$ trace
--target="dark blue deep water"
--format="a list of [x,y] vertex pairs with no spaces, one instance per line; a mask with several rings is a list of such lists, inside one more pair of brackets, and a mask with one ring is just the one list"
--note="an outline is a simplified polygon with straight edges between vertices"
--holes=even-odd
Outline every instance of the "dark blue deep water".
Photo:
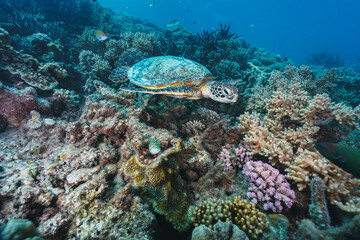
[[231,30],[242,36],[249,42],[267,50],[290,58],[296,63],[300,64],[308,60],[312,54],[325,52],[334,54],[345,60],[347,65],[358,64],[360,56],[360,1],[356,0],[277,0],[273,1],[265,0],[252,0],[248,1],[242,0],[156,0],[154,7],[149,7],[153,0],[99,0],[102,4],[116,10],[124,11],[160,26],[164,26],[174,20],[179,20],[182,25],[189,30],[195,32],[217,28],[221,24],[230,24]]

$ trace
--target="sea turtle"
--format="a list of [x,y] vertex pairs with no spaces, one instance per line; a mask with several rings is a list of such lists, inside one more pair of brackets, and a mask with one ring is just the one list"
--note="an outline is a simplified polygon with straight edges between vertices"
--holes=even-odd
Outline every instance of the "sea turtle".
[[134,84],[143,88],[121,88],[121,90],[153,94],[160,94],[177,98],[181,98],[195,100],[203,98],[210,98],[216,101],[224,103],[236,102],[238,98],[237,89],[228,83],[214,81],[212,75],[208,69],[196,62],[181,57],[169,56],[161,56],[155,57],[147,58],[137,63],[131,67],[119,67],[113,70],[109,77],[110,80],[115,82],[124,81],[128,79]]

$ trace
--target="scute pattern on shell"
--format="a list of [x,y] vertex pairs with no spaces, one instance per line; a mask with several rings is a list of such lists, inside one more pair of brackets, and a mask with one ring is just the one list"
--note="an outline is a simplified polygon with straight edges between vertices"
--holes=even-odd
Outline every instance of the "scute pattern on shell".
[[129,69],[128,74],[129,80],[136,85],[146,88],[158,89],[173,86],[179,86],[198,87],[205,83],[213,79],[210,71],[200,64],[184,58],[171,56],[161,56],[159,57],[155,57],[144,59]]

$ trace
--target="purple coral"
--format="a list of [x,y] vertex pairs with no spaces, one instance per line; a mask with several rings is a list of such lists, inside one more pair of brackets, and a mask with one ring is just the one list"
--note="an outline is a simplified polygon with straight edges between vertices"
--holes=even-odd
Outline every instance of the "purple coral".
[[270,209],[274,212],[282,212],[284,205],[289,209],[292,205],[294,201],[295,197],[295,192],[291,190],[290,185],[286,180],[284,175],[280,174],[279,170],[275,169],[271,165],[264,163],[260,161],[248,161],[245,165],[242,172],[247,177],[250,182],[250,186],[248,189],[247,197],[254,203],[263,202],[263,206],[266,211]]
[[224,171],[230,171],[234,169],[235,168],[242,168],[244,164],[252,159],[252,155],[247,155],[247,152],[250,147],[248,143],[242,140],[236,148],[232,148],[230,144],[225,144],[227,145],[223,146],[221,151],[218,155],[217,161],[221,161],[225,163]]

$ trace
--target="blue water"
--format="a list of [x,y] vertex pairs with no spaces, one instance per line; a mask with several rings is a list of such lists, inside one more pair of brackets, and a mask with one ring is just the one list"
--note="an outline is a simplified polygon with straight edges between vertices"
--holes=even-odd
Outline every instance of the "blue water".
[[244,37],[247,41],[267,50],[291,58],[295,63],[300,64],[308,60],[313,53],[327,52],[335,54],[344,59],[347,65],[360,64],[360,0],[273,0],[253,0],[249,1],[239,0],[156,0],[154,7],[149,7],[153,0],[99,0],[101,4],[116,10],[124,11],[160,26],[164,26],[173,20],[179,20],[184,27],[193,32],[216,29],[221,24],[230,24],[231,30]]

